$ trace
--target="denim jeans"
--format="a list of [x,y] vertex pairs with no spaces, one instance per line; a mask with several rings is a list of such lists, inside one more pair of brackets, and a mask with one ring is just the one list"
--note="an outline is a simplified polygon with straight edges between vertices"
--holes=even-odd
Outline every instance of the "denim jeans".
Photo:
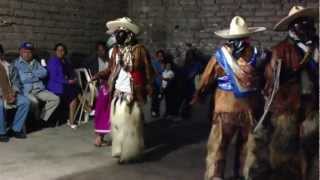
[[[23,127],[29,111],[30,103],[30,102],[27,97],[21,95],[17,95],[16,100],[16,110],[13,122],[11,128],[12,130],[16,132],[20,132],[21,131]],[[5,118],[5,112],[4,103],[2,99],[0,99],[0,135],[2,135],[6,133],[7,120]]]

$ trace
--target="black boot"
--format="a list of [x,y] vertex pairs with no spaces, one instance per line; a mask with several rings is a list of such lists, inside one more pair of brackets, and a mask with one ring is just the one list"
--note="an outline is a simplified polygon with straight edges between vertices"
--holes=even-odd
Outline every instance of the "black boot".
[[0,142],[9,142],[9,136],[6,134],[1,134],[0,137]]
[[11,131],[10,135],[13,137],[17,138],[18,139],[25,139],[26,137],[26,135],[24,131],[16,132],[12,130]]

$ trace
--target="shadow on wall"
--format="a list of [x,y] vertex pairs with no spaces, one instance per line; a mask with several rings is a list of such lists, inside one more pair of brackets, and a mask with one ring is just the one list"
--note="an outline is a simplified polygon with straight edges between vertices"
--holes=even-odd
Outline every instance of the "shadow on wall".
[[69,59],[73,67],[73,68],[78,69],[76,68],[81,68],[86,67],[86,60],[88,56],[88,55],[83,53],[77,52],[73,52],[69,55]]
[[205,67],[209,61],[212,55],[212,54],[205,53],[191,44],[192,43],[185,43],[183,47],[182,46],[178,46],[173,50],[168,50],[166,56],[168,57],[166,57],[169,61],[174,63],[176,66],[181,67],[185,65],[185,62],[187,58],[187,56],[191,55],[193,57],[188,57],[200,63],[201,63],[202,66]]
[[17,58],[19,57],[19,53],[13,52],[7,52],[9,53],[5,53],[5,59],[9,62],[11,63],[12,62]]

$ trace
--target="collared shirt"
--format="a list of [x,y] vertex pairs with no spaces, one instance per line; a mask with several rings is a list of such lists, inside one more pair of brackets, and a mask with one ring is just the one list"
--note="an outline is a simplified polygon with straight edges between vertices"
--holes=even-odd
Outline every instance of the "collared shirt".
[[43,67],[41,66],[39,62],[34,59],[29,63],[24,60],[20,57],[15,61],[15,66],[17,69],[23,86],[23,90],[24,94],[28,94],[31,92],[37,91],[41,91],[45,89],[45,87],[42,81],[42,79],[46,77],[47,75],[47,70]]

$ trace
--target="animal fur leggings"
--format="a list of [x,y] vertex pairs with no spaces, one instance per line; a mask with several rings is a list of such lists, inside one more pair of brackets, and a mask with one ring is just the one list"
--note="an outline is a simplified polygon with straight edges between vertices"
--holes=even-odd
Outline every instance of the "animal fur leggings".
[[235,177],[239,177],[243,176],[243,169],[244,161],[246,158],[246,144],[250,130],[253,119],[251,112],[227,112],[225,113],[215,113],[213,117],[213,125],[208,142],[207,148],[208,152],[206,161],[207,167],[205,176],[205,180],[210,180],[214,177],[224,178],[224,174],[227,157],[228,157],[227,152],[229,146],[234,136],[237,134],[237,139],[235,147],[236,155],[234,161],[234,166],[233,173]]
[[129,103],[125,98],[118,97],[114,97],[111,104],[111,115],[112,137],[112,156],[119,158],[119,162],[127,162],[139,159],[142,154],[144,149],[143,128],[143,117],[140,105],[135,101]]
[[249,138],[248,149],[248,158],[246,163],[247,169],[247,179],[252,180],[281,180],[285,179],[296,180],[302,180],[302,157],[299,138],[300,134],[300,127],[301,123],[299,120],[299,113],[288,113],[286,114],[272,114],[270,120],[271,126],[261,130],[256,134]]

